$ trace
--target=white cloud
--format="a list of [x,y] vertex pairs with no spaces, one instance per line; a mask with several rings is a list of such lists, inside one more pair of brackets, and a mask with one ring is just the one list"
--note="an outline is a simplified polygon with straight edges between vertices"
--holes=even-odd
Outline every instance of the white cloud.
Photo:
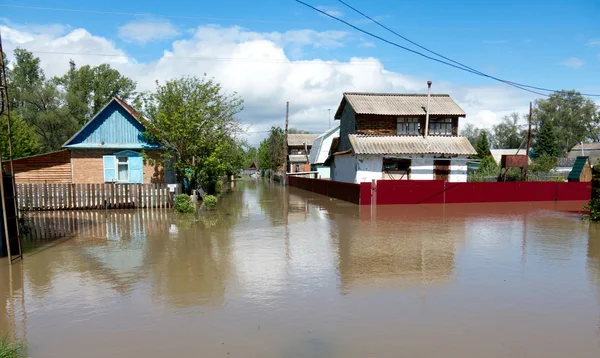
[[171,22],[164,20],[144,20],[142,21],[135,21],[128,23],[120,28],[118,33],[120,38],[127,42],[132,42],[141,44],[145,44],[154,41],[165,40],[173,38],[181,34],[180,33]]
[[[312,30],[262,33],[249,31],[236,27],[201,26],[184,38],[176,41],[156,60],[134,59],[108,39],[93,35],[83,29],[75,29],[63,35],[36,34],[5,27],[2,28],[6,50],[10,56],[17,45],[36,52],[48,76],[61,75],[67,71],[70,57],[79,65],[107,63],[138,82],[138,90],[153,90],[157,79],[161,82],[184,75],[189,75],[214,77],[227,91],[240,93],[245,102],[240,118],[251,132],[265,131],[273,125],[282,126],[285,113],[285,102],[290,101],[290,126],[311,131],[322,131],[328,128],[328,108],[335,112],[344,91],[417,92],[426,93],[426,79],[387,70],[378,58],[353,58],[347,61],[326,60],[317,58],[294,60],[290,55],[295,49],[343,46],[348,36],[342,32],[319,32]],[[489,128],[502,116],[515,110],[523,112],[533,97],[516,89],[501,85],[479,86],[464,86],[434,78],[433,93],[449,93],[467,112],[466,122]],[[257,145],[264,133],[249,134],[249,142]],[[102,56],[80,56],[72,53],[102,54]]]
[[563,66],[575,69],[577,69],[583,66],[584,64],[584,62],[578,58],[574,57],[572,57],[560,63]]
[[334,7],[324,6],[317,6],[318,9],[332,16],[340,18],[344,16],[344,13],[338,9]]
[[364,42],[360,44],[360,47],[371,48],[375,48],[376,46],[374,42],[366,41],[368,42]]
[[588,46],[592,46],[590,47],[596,46],[600,46],[600,39],[593,39],[589,40],[586,44]]

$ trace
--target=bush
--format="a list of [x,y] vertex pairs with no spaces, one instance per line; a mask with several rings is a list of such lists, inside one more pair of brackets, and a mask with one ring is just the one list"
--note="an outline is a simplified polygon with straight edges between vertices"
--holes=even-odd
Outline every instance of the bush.
[[497,177],[500,169],[492,156],[487,156],[479,162],[479,167],[475,173],[471,176],[471,181],[476,182],[481,182],[486,180],[486,178],[493,177]]
[[196,209],[195,208],[191,201],[191,197],[185,194],[180,194],[175,196],[175,209],[177,212],[184,213],[194,213]]
[[584,209],[590,210],[590,219],[594,221],[600,221],[600,170],[596,165],[593,169],[592,184],[592,197],[588,205]]
[[0,358],[17,358],[26,357],[25,352],[25,345],[21,342],[11,342],[7,337],[3,336],[0,339]]
[[216,207],[218,201],[216,197],[212,195],[205,195],[203,198],[203,206],[210,209]]

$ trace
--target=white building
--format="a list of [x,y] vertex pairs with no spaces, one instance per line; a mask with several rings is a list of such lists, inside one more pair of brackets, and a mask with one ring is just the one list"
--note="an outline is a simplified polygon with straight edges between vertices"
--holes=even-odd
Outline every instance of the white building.
[[318,171],[318,177],[321,179],[330,179],[331,175],[329,166],[325,164],[330,155],[333,141],[337,138],[339,138],[340,129],[339,125],[330,129],[315,139],[310,152],[309,161],[312,171]]
[[338,150],[333,156],[332,180],[355,183],[368,182],[375,180],[444,180],[452,182],[467,182],[467,162],[469,157],[477,153],[466,137],[458,137],[458,119],[467,115],[448,95],[431,95],[429,103],[430,113],[428,124],[426,120],[427,94],[412,94],[345,93],[335,118],[340,120],[340,144]]

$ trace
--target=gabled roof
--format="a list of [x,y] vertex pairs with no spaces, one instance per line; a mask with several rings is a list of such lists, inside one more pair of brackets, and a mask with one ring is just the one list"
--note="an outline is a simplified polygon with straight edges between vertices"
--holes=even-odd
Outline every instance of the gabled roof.
[[309,162],[311,164],[321,164],[325,163],[328,157],[334,138],[339,137],[340,130],[340,126],[338,125],[328,130],[322,134],[314,140],[313,145],[310,151]]
[[291,146],[300,146],[304,147],[305,142],[308,147],[312,146],[313,142],[319,135],[317,134],[288,134],[288,145]]
[[132,107],[122,100],[114,96],[113,98],[61,147],[66,148],[99,149],[97,148],[116,149],[156,149],[161,147],[159,145],[151,143],[145,138],[143,134],[146,130],[146,126],[147,120],[138,112]]
[[[341,119],[344,108],[346,104],[350,104],[356,114],[367,114],[397,116],[426,116],[427,94],[408,94],[386,93],[345,93],[334,119]],[[447,94],[432,94],[430,100],[430,115],[437,116],[452,116],[465,117],[467,113]]]
[[364,135],[349,135],[350,142],[355,154],[392,155],[432,154],[451,155],[474,155],[477,153],[466,137],[442,136],[430,136],[426,137],[420,136],[386,136]]

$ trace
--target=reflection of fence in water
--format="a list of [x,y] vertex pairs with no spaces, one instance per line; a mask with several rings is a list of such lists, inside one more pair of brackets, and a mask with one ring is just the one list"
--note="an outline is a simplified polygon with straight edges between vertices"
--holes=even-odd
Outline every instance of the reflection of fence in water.
[[170,211],[166,210],[155,209],[153,210],[105,211],[70,211],[36,212],[25,216],[26,230],[23,235],[23,240],[27,247],[36,247],[55,240],[74,236],[96,238],[117,239],[125,236],[136,237],[143,235],[150,229],[165,229],[165,222],[169,219]]

